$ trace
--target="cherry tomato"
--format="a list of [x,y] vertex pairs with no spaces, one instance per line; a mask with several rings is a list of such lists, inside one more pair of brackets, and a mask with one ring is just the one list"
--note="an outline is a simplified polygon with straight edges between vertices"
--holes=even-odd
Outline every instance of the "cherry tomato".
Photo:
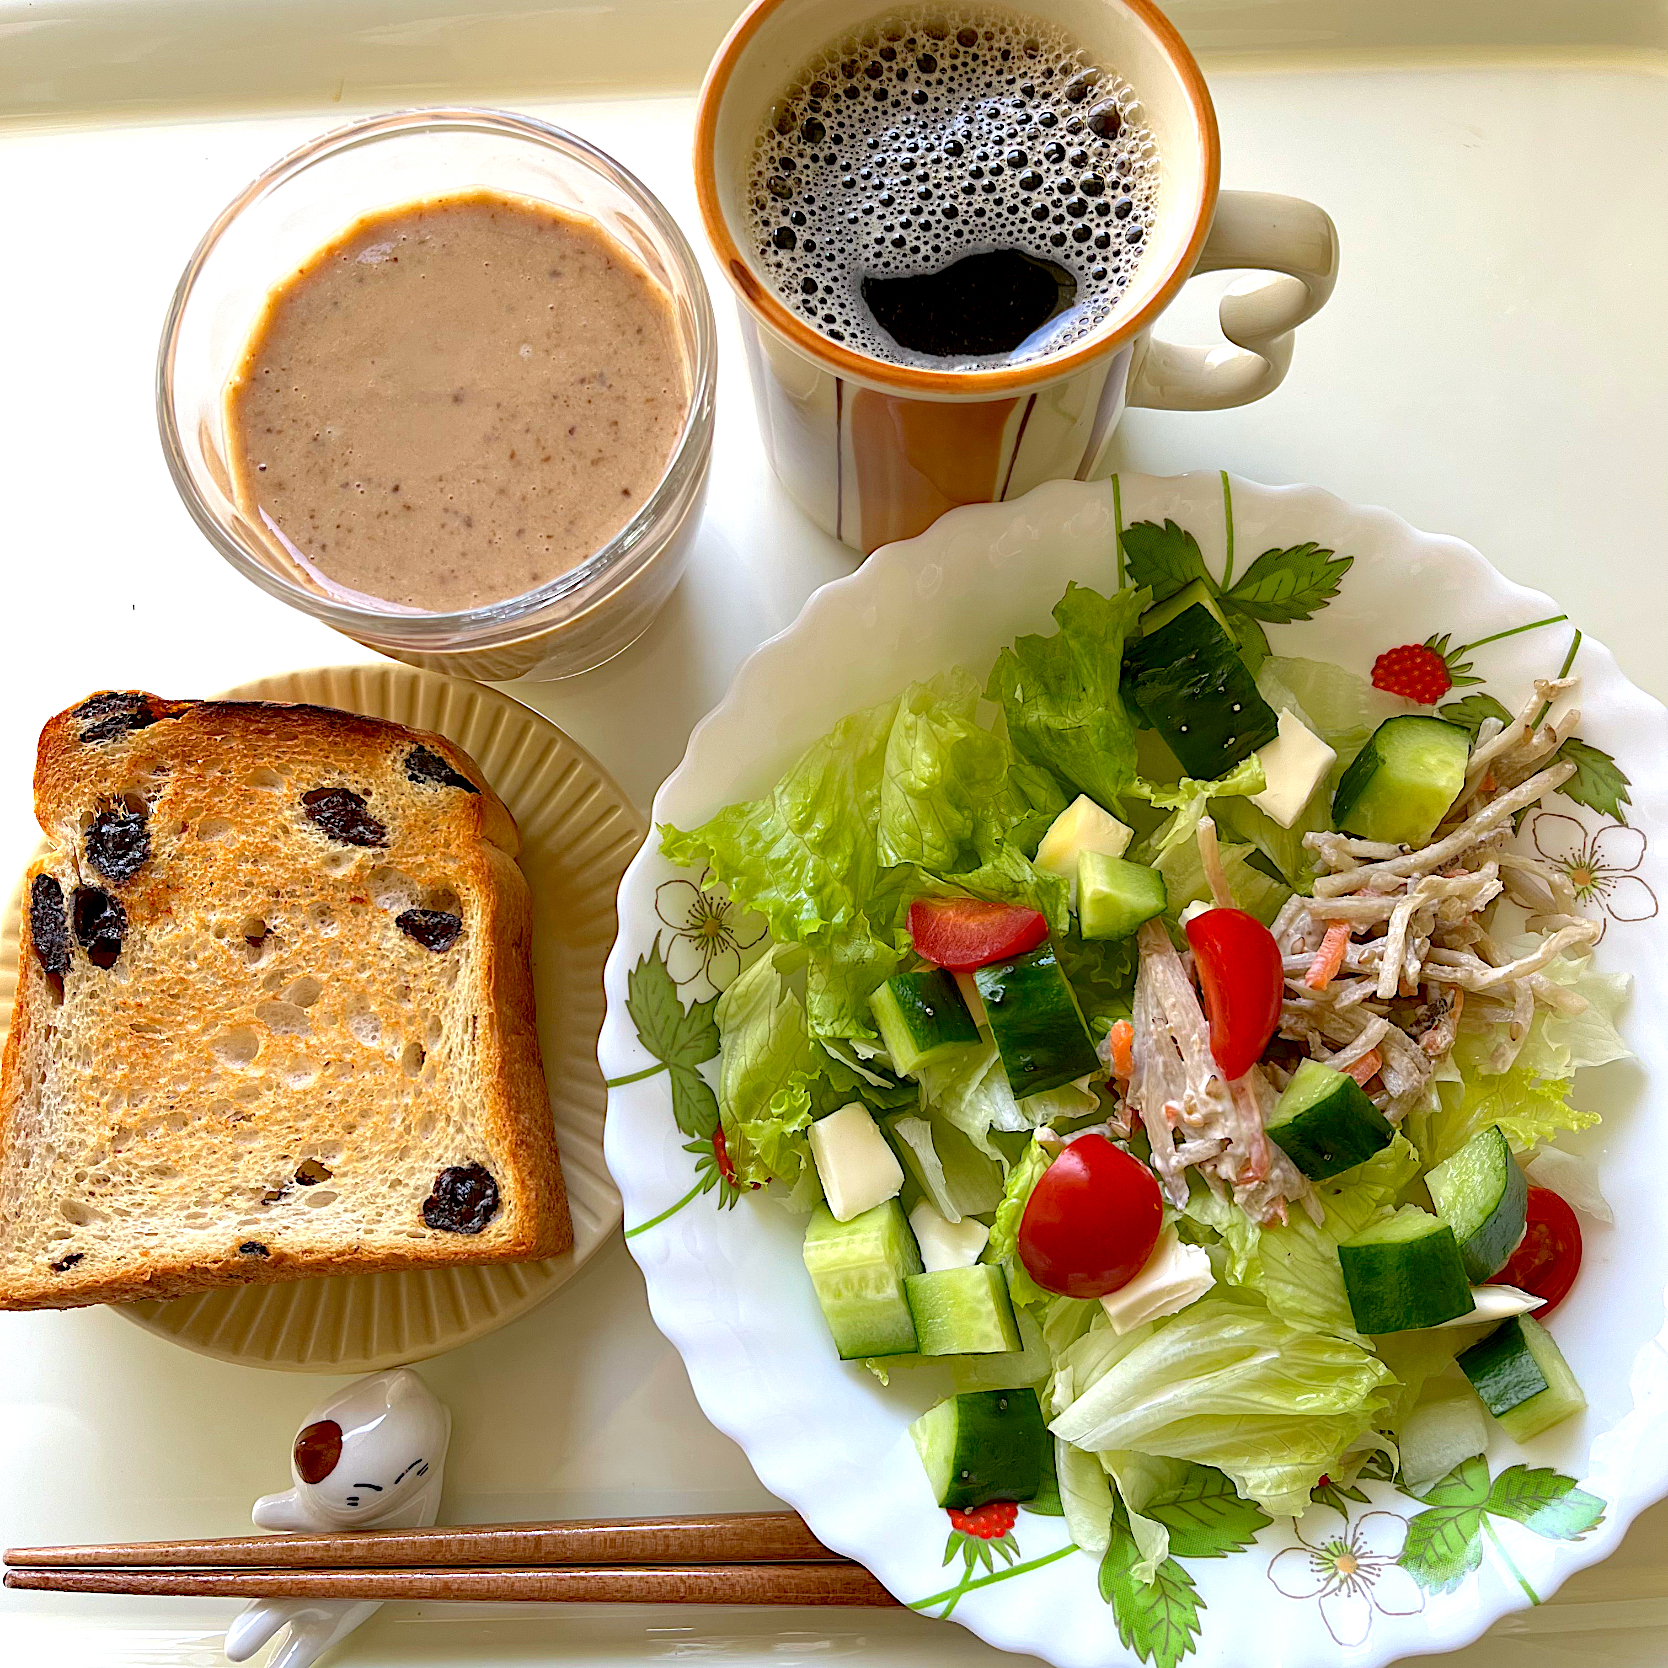
[[1069,1143],[1038,1180],[1024,1211],[1016,1241],[1021,1261],[1034,1280],[1047,1291],[1078,1298],[1096,1298],[1121,1288],[1139,1273],[1151,1254],[1162,1225],[1162,1204],[1157,1181],[1148,1168],[1100,1134],[1087,1134]]
[[1047,938],[1048,929],[1045,917],[1033,909],[970,898],[919,899],[909,906],[908,925],[915,949],[924,959],[952,971],[970,971],[984,965],[1016,957],[1040,946]]
[[1494,1283],[1512,1286],[1544,1299],[1544,1306],[1534,1312],[1536,1320],[1544,1320],[1567,1296],[1579,1271],[1582,1259],[1582,1237],[1576,1214],[1561,1196],[1546,1188],[1530,1186],[1527,1199],[1527,1223],[1524,1237],[1504,1267],[1493,1278]]
[[1210,1030],[1211,1051],[1225,1078],[1235,1080],[1257,1063],[1279,1024],[1284,986],[1282,957],[1271,932],[1251,915],[1236,908],[1216,907],[1195,916],[1187,923],[1186,934],[1194,955]]

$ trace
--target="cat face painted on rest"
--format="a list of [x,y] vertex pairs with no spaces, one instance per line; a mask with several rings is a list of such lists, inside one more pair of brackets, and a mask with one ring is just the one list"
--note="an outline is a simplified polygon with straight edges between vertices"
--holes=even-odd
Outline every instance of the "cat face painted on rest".
[[447,1413],[413,1372],[399,1370],[362,1379],[319,1407],[295,1438],[290,1459],[295,1486],[284,1494],[269,1496],[257,1506],[257,1520],[263,1527],[301,1529],[356,1528],[383,1524],[427,1491],[443,1460],[449,1429]]

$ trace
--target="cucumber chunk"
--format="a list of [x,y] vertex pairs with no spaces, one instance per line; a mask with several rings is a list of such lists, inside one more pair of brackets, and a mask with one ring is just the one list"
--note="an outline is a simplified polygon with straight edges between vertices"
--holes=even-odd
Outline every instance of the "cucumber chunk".
[[1197,605],[1205,609],[1217,622],[1230,638],[1238,639],[1229,621],[1210,589],[1202,579],[1195,579],[1167,598],[1150,606],[1140,617],[1139,625],[1144,636],[1150,636],[1190,607]]
[[841,1359],[857,1359],[915,1353],[917,1338],[905,1287],[907,1277],[922,1270],[920,1255],[900,1202],[894,1197],[844,1223],[838,1222],[825,1204],[813,1211],[801,1253]]
[[1101,1063],[1070,986],[1049,944],[1014,960],[975,969],[974,979],[1007,1077],[1016,1100],[1043,1092],[1097,1071]]
[[1117,939],[1132,935],[1142,923],[1163,913],[1168,903],[1164,878],[1157,870],[1138,862],[1086,851],[1079,857],[1077,873],[1077,901],[1080,935],[1087,940]]
[[1363,838],[1418,847],[1426,844],[1463,787],[1470,746],[1469,732],[1444,720],[1421,715],[1402,715],[1383,721],[1345,772],[1333,796],[1332,817],[1337,830]]
[[977,1264],[970,1266],[938,1269],[908,1276],[905,1281],[907,1299],[914,1322],[919,1351],[922,1356],[1004,1353],[1016,1351],[1022,1346],[1003,1270],[998,1264]]
[[956,1048],[979,1043],[979,1034],[952,977],[940,968],[897,975],[876,990],[869,1005],[897,1072],[910,1075],[947,1057]]
[[1487,1409],[1513,1439],[1524,1442],[1587,1406],[1584,1396],[1560,1350],[1546,1329],[1527,1314],[1513,1318],[1458,1357],[1458,1363]]
[[935,1406],[911,1424],[910,1433],[921,1459],[938,1505],[967,1510],[994,1500],[1027,1501],[1036,1497],[1043,1478],[1045,1446],[1050,1440],[1034,1388],[961,1393]]
[[1216,778],[1277,735],[1278,720],[1239,655],[1234,639],[1205,607],[1195,603],[1134,645],[1126,662],[1135,673],[1132,688],[1136,706],[1169,746],[1189,777]]
[[1512,1155],[1508,1140],[1499,1126],[1493,1126],[1472,1137],[1461,1149],[1429,1171],[1425,1179],[1438,1214],[1454,1230],[1469,1279],[1474,1283],[1486,1282],[1506,1264],[1525,1232],[1528,1182]]
[[1354,1079],[1321,1062],[1305,1058],[1290,1079],[1265,1130],[1304,1175],[1316,1181],[1333,1177],[1366,1161],[1391,1142],[1395,1131]]
[[1430,1327],[1471,1312],[1475,1305],[1453,1230],[1446,1223],[1414,1206],[1404,1206],[1390,1218],[1339,1244],[1338,1255],[1356,1329],[1364,1334],[1381,1334]]

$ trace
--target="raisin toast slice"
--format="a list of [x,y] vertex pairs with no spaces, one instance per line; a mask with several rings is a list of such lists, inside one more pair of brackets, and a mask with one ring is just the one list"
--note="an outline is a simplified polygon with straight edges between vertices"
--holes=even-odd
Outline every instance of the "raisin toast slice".
[[571,1228],[536,1031],[529,957],[530,906],[514,819],[465,752],[441,737],[336,710],[294,704],[168,701],[142,692],[104,692],[50,720],[40,736],[35,783],[36,815],[55,850],[29,871],[14,1013],[0,1074],[0,1308],[58,1307],[169,1296],[233,1283],[548,1257],[571,1247]]

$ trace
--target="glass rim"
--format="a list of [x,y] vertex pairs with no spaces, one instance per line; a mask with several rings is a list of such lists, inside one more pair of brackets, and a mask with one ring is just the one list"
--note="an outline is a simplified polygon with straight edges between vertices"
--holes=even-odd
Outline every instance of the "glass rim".
[[[207,539],[238,571],[270,594],[350,635],[421,647],[502,641],[543,626],[540,616],[554,605],[583,594],[598,580],[614,575],[622,584],[656,548],[657,529],[675,524],[710,457],[716,389],[716,326],[709,292],[688,239],[657,197],[629,170],[592,143],[554,124],[492,107],[433,106],[407,108],[356,120],[316,136],[279,158],[242,189],[216,216],[193,251],[172,293],[158,348],[154,392],[159,434],[170,475],[190,515]],[[186,313],[203,269],[241,213],[312,167],[354,149],[387,139],[443,131],[475,132],[519,139],[578,161],[613,185],[644,215],[661,251],[688,293],[694,325],[688,414],[660,478],[629,521],[581,563],[530,591],[479,607],[441,612],[365,608],[297,584],[255,555],[226,525],[204,493],[184,446],[175,410],[174,363]]]

